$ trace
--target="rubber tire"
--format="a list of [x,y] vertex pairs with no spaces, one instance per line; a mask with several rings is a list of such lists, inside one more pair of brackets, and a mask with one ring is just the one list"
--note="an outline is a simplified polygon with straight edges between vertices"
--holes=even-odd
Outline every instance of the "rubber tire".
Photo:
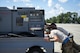
[[38,48],[31,48],[28,52],[28,53],[32,53],[36,52],[40,53],[44,53],[42,49]]

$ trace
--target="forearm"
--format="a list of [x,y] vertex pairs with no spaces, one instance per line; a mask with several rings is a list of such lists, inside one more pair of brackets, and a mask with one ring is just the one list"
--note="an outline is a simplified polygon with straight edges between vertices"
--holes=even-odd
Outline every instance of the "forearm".
[[56,38],[50,38],[49,40],[51,41],[58,42],[60,40]]

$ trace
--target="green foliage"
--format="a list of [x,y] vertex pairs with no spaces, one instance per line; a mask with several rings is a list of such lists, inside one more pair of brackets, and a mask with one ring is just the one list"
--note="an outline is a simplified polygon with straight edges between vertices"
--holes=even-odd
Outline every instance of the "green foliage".
[[55,17],[54,15],[52,18],[50,18],[45,20],[47,24],[48,23],[80,23],[80,17],[78,17],[78,13],[74,12],[68,12],[66,13],[62,13],[59,15]]
[[77,17],[77,21],[80,25],[80,16],[78,19]]

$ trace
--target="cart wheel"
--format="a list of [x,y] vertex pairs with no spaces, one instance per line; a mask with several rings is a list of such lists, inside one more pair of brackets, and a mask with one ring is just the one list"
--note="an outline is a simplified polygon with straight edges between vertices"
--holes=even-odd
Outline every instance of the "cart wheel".
[[30,53],[44,53],[42,49],[38,48],[32,48],[27,52]]

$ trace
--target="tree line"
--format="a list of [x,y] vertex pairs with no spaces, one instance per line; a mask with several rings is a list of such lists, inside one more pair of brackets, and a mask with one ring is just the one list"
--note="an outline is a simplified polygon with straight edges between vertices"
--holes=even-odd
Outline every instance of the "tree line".
[[80,24],[80,15],[79,17],[77,12],[68,12],[66,13],[62,13],[57,16],[54,16],[50,18],[45,20],[47,24],[48,23],[76,23]]

